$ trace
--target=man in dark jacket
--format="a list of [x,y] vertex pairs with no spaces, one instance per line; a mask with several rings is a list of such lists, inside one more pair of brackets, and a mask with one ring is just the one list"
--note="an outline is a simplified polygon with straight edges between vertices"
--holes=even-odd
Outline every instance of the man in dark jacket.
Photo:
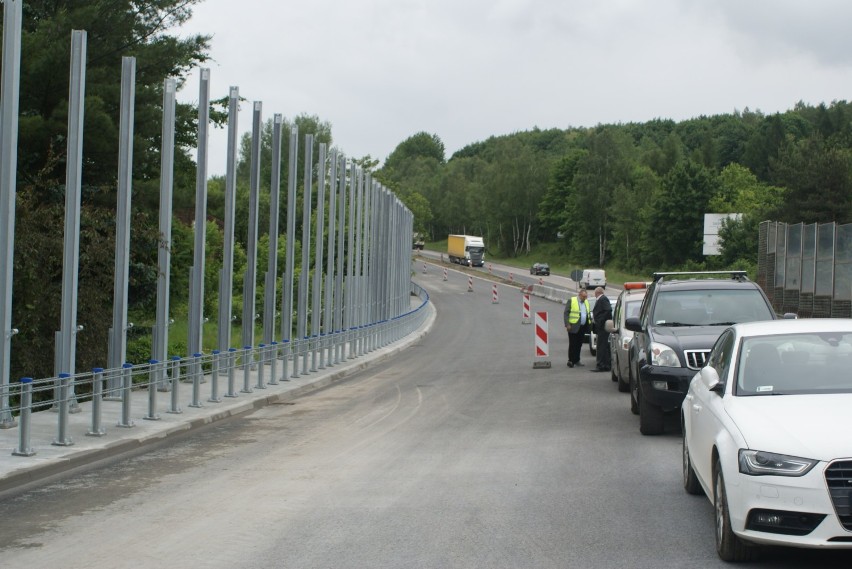
[[597,287],[594,292],[596,299],[592,312],[593,325],[597,336],[596,351],[596,369],[590,371],[603,372],[611,371],[611,355],[609,341],[609,334],[606,330],[605,325],[606,321],[612,319],[612,306],[602,287]]

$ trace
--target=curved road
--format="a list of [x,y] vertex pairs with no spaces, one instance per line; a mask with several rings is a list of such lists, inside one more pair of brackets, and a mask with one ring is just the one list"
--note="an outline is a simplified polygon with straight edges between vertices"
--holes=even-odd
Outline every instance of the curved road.
[[[430,334],[396,359],[289,404],[267,406],[251,414],[213,425],[187,439],[166,441],[157,449],[0,501],[0,568],[9,569],[48,567],[100,569],[161,567],[224,568],[426,568],[449,567],[656,568],[725,567],[713,550],[713,511],[707,499],[685,495],[680,484],[680,437],[675,433],[657,438],[639,435],[625,395],[619,393],[607,374],[588,373],[593,358],[584,350],[585,368],[566,369],[567,338],[561,327],[561,305],[533,298],[533,311],[546,310],[550,316],[552,369],[533,369],[533,329],[521,323],[521,297],[516,288],[500,287],[499,303],[492,303],[491,284],[477,280],[469,293],[466,279],[453,272],[445,283],[436,270],[416,278],[430,293],[439,315]],[[773,550],[750,567],[849,567],[849,553]]]

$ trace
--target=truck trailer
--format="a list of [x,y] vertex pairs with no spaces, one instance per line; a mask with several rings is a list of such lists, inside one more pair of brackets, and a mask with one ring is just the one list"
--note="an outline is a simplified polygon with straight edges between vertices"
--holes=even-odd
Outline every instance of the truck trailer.
[[465,235],[448,235],[448,253],[450,262],[470,266],[484,266],[485,248],[482,237]]

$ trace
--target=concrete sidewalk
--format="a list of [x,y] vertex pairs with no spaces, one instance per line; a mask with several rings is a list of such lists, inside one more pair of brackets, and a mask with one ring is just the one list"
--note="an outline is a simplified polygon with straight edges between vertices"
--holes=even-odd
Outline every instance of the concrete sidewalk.
[[[260,389],[255,388],[249,393],[239,392],[237,397],[222,397],[221,376],[219,394],[222,402],[209,402],[211,383],[209,379],[201,384],[200,407],[189,407],[192,385],[184,382],[180,384],[181,396],[180,413],[168,413],[170,393],[159,393],[157,403],[159,420],[143,419],[148,413],[147,390],[134,391],[131,404],[132,427],[119,427],[122,405],[121,401],[102,401],[102,424],[106,432],[101,436],[87,436],[92,424],[91,402],[80,402],[81,412],[69,415],[67,434],[73,444],[60,447],[52,443],[58,439],[58,413],[43,410],[32,414],[29,447],[36,453],[32,456],[12,455],[19,448],[20,428],[0,429],[0,494],[12,490],[21,490],[26,486],[107,459],[111,459],[161,441],[168,436],[182,433],[277,402],[289,401],[308,393],[322,388],[393,357],[428,333],[434,323],[436,312],[432,304],[427,304],[429,313],[420,328],[396,343],[352,359],[309,373],[302,372],[299,377]],[[257,385],[257,371],[252,371],[252,386]],[[270,376],[268,364],[264,373],[267,382]],[[278,363],[279,379],[281,374],[281,362]]]

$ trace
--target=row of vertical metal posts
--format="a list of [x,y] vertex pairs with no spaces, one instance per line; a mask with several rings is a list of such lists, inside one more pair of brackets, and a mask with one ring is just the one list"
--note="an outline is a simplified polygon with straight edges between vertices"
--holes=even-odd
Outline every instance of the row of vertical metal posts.
[[[251,386],[249,373],[244,374],[242,394],[277,384],[276,365],[282,354],[279,343],[273,342],[272,346],[261,345],[253,350],[248,346],[242,352],[232,347],[225,355],[215,349],[210,356],[199,353],[188,359],[175,356],[169,361],[151,360],[146,367],[124,363],[120,373],[120,386],[114,393],[104,389],[105,380],[103,368],[95,368],[89,380],[92,386],[91,403],[91,426],[85,435],[101,437],[107,433],[102,424],[103,401],[108,398],[117,401],[122,405],[116,427],[131,428],[135,426],[131,413],[131,400],[134,389],[133,377],[147,376],[147,413],[141,418],[148,420],[160,420],[157,396],[160,379],[166,370],[170,370],[171,382],[170,402],[167,413],[181,414],[180,400],[181,368],[186,370],[186,379],[191,385],[190,408],[201,408],[200,384],[205,375],[203,369],[205,363],[210,365],[210,395],[207,401],[215,403],[223,401],[218,394],[220,374],[227,373],[227,397],[236,397],[236,372],[238,367],[247,372],[246,362],[252,362],[256,352],[258,365],[256,385]],[[320,362],[327,354],[329,366],[337,362],[349,342],[349,357],[356,357],[359,351],[368,352],[386,345],[417,329],[423,322],[428,296],[421,288],[418,294],[422,302],[419,307],[383,322],[375,322],[325,337],[313,344],[311,339],[298,342],[304,346],[295,352],[294,359],[298,359],[301,353],[319,351]],[[16,456],[31,456],[37,453],[30,442],[30,425],[33,408],[33,378],[22,378],[18,386],[20,418],[19,443],[12,453]],[[59,446],[70,446],[74,444],[68,428],[71,398],[69,391],[73,378],[64,372],[58,379],[60,383],[58,398],[53,402],[57,412],[57,435],[51,444]],[[263,371],[268,364],[270,368],[270,380],[266,382]],[[42,391],[47,380],[40,380]],[[242,363],[236,363],[241,356]]]
[[[381,345],[381,339],[367,334],[369,327],[404,313],[409,307],[409,250],[413,225],[413,215],[394,195],[336,152],[319,143],[319,161],[313,163],[314,135],[305,135],[301,268],[296,282],[295,252],[298,128],[291,127],[288,170],[285,269],[282,275],[280,345],[274,338],[276,311],[278,216],[282,115],[274,115],[270,193],[270,256],[265,280],[262,351],[272,362],[283,361],[283,380],[361,355]],[[68,153],[61,329],[56,333],[55,401],[68,402],[70,412],[80,411],[74,389],[76,334],[84,328],[77,323],[80,197],[85,80],[86,31],[73,30],[69,102]],[[1,389],[0,428],[16,426],[9,404],[9,339],[15,331],[11,326],[12,271],[17,125],[18,78],[20,71],[20,1],[4,0],[2,116],[0,211],[5,231],[0,229],[0,259],[7,269],[0,279],[0,315],[5,333],[0,343]],[[106,394],[116,393],[125,386],[127,330],[134,325],[127,320],[135,78],[136,58],[124,56],[122,63],[113,317],[109,337]],[[193,266],[184,268],[190,273],[188,352],[197,360],[203,353],[204,297],[210,69],[200,70]],[[152,335],[152,361],[163,362],[168,358],[169,297],[175,105],[175,79],[167,78],[164,83],[157,308]],[[239,89],[232,86],[229,93],[228,150],[226,170],[223,266],[219,278],[218,333],[215,368],[226,358],[232,364],[235,350],[231,346],[232,302]],[[255,365],[255,307],[262,122],[262,102],[255,101],[253,107],[246,273],[244,277],[242,329],[244,375]],[[176,382],[163,364],[157,373],[158,389],[165,390]],[[311,220],[316,219],[313,268],[311,265]],[[326,200],[330,206],[327,227],[325,217]],[[201,366],[191,374],[201,379]],[[299,298],[294,308],[294,285]],[[326,337],[335,339],[326,347]],[[230,388],[224,396],[235,396]]]

